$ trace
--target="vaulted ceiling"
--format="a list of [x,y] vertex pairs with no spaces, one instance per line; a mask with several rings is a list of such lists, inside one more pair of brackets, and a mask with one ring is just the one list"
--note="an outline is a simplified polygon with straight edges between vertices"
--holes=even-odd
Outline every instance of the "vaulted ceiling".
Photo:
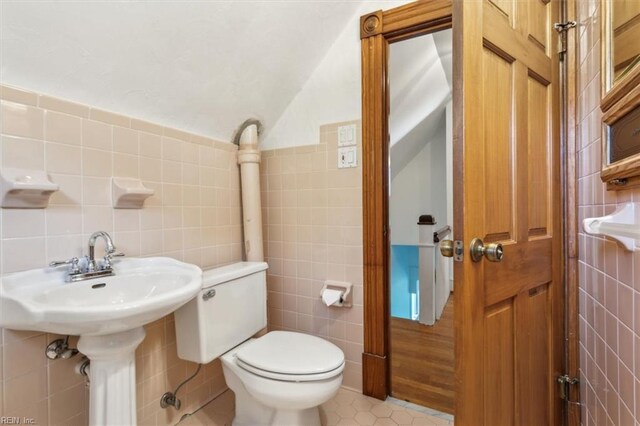
[[452,95],[452,30],[446,30],[392,44],[390,48],[389,61],[390,107],[389,125],[391,152],[391,178],[395,177],[422,149],[438,133],[444,131],[445,121],[445,108]]
[[236,127],[248,117],[261,119],[267,129],[272,126],[301,88],[337,37],[357,11],[362,1],[224,1],[119,2],[111,1],[0,2],[0,80],[4,83],[87,104],[223,140],[230,140]]

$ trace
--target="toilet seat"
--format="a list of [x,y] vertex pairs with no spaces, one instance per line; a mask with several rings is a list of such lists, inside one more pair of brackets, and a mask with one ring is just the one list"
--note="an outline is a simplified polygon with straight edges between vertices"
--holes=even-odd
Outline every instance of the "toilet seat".
[[301,333],[281,331],[273,331],[240,348],[235,355],[237,364],[245,370],[262,377],[276,380],[298,382],[318,381],[331,378],[340,374],[344,368],[344,354],[337,346],[321,338]]

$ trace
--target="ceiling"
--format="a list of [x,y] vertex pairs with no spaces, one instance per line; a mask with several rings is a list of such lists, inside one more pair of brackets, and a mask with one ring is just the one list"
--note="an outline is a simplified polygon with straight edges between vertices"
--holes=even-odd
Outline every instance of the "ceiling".
[[142,2],[94,1],[90,2],[70,1],[12,2],[0,0],[0,80],[4,83],[94,106],[222,140],[230,140],[235,129],[247,118],[254,117],[262,121],[267,130],[273,125],[302,87],[334,41],[357,11],[362,1],[192,1]]
[[390,109],[389,125],[391,152],[391,178],[395,177],[422,149],[437,133],[443,131],[445,124],[445,108],[452,96],[452,33],[450,29],[392,44],[390,48],[389,61]]

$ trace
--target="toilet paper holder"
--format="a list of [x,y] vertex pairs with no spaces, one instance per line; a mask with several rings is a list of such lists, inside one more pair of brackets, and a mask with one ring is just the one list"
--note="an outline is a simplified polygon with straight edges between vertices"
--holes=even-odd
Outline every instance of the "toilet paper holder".
[[342,282],[338,281],[326,280],[320,292],[321,299],[325,290],[338,290],[343,292],[339,302],[330,306],[341,307],[351,307],[352,303],[351,299],[352,283],[348,282]]

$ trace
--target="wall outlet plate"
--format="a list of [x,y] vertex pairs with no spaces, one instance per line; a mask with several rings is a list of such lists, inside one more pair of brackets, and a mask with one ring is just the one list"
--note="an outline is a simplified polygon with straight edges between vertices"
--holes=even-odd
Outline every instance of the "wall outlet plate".
[[340,126],[338,128],[338,146],[342,147],[343,146],[352,146],[356,145],[356,124],[350,124],[352,125]]
[[338,148],[338,169],[345,168],[352,168],[357,167],[357,150],[355,146],[346,147]]

